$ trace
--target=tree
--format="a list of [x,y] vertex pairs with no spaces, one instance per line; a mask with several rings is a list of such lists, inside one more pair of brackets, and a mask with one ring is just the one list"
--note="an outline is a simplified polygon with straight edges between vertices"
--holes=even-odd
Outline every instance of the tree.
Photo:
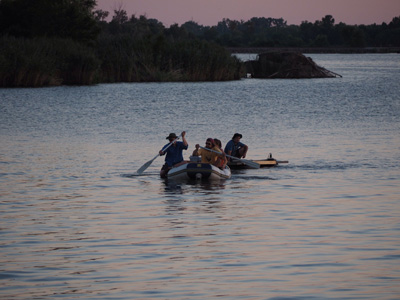
[[92,11],[96,5],[96,0],[0,0],[0,34],[13,36],[30,38],[35,37],[55,37],[70,38],[77,41],[88,42],[95,40],[100,30],[97,25]]
[[329,46],[328,38],[327,36],[323,34],[319,34],[315,39],[314,44],[315,42],[315,46],[320,47],[324,47]]
[[121,9],[116,9],[118,10],[114,10],[114,15],[111,22],[114,23],[119,24],[117,25],[122,25],[128,21],[128,19],[127,12],[125,10]]
[[333,29],[334,23],[335,23],[335,19],[330,15],[326,15],[322,20],[321,25],[324,29],[329,30]]
[[97,22],[105,22],[105,21],[109,15],[109,13],[110,12],[101,10],[97,10],[93,12],[94,17]]
[[341,33],[344,41],[345,41],[348,46],[355,47],[365,47],[365,39],[364,32],[357,26],[353,26],[347,25],[342,28],[342,29]]
[[188,33],[192,34],[197,37],[199,37],[203,35],[204,27],[193,21],[187,21],[189,22],[185,22],[181,27],[185,29]]
[[400,28],[400,17],[397,17],[393,18],[391,22],[389,24],[389,28],[397,29]]

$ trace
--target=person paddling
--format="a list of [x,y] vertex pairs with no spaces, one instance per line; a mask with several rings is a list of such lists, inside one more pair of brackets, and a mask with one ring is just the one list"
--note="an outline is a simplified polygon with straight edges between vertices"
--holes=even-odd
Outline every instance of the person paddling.
[[[205,143],[205,147],[206,149],[201,149],[199,144],[196,144],[192,155],[195,156],[201,156],[201,162],[204,163],[209,163],[213,165],[218,167],[222,167],[221,163],[217,160],[220,155],[224,157],[223,152],[216,144],[213,138],[207,138],[206,142]],[[213,150],[214,151],[208,151],[207,149]]]
[[238,133],[235,133],[232,138],[226,145],[224,151],[227,155],[233,156],[239,158],[245,158],[248,150],[248,146],[239,141],[242,139],[242,134]]
[[[175,133],[171,133],[165,138],[169,140],[169,143],[164,146],[159,152],[160,157],[161,156],[166,154],[165,163],[162,168],[160,172],[160,178],[166,178],[168,171],[173,167],[177,167],[188,162],[183,160],[183,150],[188,150],[188,143],[185,137],[186,133],[184,130],[181,134],[182,138],[182,141],[176,141],[177,137]],[[164,150],[172,141],[176,140],[168,149]]]

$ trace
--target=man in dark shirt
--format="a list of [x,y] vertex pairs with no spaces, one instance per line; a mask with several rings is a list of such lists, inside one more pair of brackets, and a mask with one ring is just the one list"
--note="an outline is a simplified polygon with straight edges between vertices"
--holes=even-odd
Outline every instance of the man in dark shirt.
[[[170,133],[167,139],[171,142],[164,146],[162,150],[159,151],[160,156],[165,155],[166,153],[165,163],[162,168],[160,172],[160,177],[165,178],[168,172],[172,167],[176,167],[186,163],[183,159],[183,150],[188,150],[188,144],[185,137],[186,132],[184,130],[181,134],[182,137],[182,141],[177,141],[177,137],[175,133]],[[169,148],[168,145],[173,142],[173,143]]]
[[239,158],[245,158],[248,150],[248,146],[239,141],[242,137],[242,134],[236,133],[235,133],[232,138],[226,145],[224,151],[227,155],[233,156]]

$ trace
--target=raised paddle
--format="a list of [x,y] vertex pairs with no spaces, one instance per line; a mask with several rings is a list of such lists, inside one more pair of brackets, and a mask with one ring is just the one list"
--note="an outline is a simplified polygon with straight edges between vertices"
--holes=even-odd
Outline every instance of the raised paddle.
[[[237,158],[238,157],[231,156],[226,154],[226,156],[233,159],[241,162],[252,168],[256,169],[260,168],[260,164],[257,163],[249,160]],[[219,154],[221,154],[220,152],[207,148],[200,146],[200,148],[205,150]]]
[[[155,157],[147,162],[141,167],[137,170],[137,172],[139,175],[143,173],[152,163],[156,158],[160,156],[159,152]],[[180,135],[175,139],[162,150],[165,151],[177,140],[182,136]]]

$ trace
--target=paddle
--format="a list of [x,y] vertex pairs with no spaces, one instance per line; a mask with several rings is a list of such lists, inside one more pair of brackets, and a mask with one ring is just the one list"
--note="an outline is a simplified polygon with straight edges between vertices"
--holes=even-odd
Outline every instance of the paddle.
[[[160,156],[159,152],[155,157],[147,162],[141,167],[137,170],[137,172],[139,175],[143,173],[152,163],[156,158]],[[175,139],[163,149],[164,152],[177,140],[182,136],[180,135]]]
[[[237,160],[243,163],[252,168],[256,169],[260,168],[260,164],[257,163],[249,160],[243,159],[238,158],[233,156],[227,155],[226,156],[232,159]],[[200,146],[200,148],[205,150],[219,154],[221,154],[220,152],[207,148]]]

